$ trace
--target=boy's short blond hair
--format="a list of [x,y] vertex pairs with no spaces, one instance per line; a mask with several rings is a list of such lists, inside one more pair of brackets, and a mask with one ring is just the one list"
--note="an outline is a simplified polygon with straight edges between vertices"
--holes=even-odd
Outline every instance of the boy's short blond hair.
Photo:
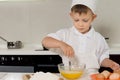
[[75,5],[71,8],[71,12],[79,13],[80,14],[85,13],[86,15],[88,11],[91,11],[91,13],[93,13],[90,8],[89,8],[86,6],[81,4],[77,4]]

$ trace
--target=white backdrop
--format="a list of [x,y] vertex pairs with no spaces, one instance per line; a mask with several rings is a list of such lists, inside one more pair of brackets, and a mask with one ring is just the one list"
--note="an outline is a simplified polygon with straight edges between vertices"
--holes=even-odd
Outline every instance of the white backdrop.
[[[41,0],[37,1],[18,1],[0,2],[0,36],[2,36],[7,39],[7,40],[12,41],[20,40],[26,43],[36,43],[40,44],[43,37],[49,33],[51,32],[55,32],[57,30],[66,27],[71,27],[72,25],[69,15],[71,0]],[[108,42],[111,44],[120,44],[120,36],[119,38],[120,30],[119,32],[120,28],[120,11],[119,6],[120,0],[99,0],[99,2],[97,8],[97,16],[98,16],[96,20],[93,24],[96,30],[100,32],[104,37],[109,37],[109,38]],[[0,44],[4,42],[0,40]]]

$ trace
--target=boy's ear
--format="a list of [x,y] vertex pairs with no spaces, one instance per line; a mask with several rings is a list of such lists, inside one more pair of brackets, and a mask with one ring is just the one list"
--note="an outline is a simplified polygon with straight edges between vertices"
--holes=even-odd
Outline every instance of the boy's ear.
[[98,16],[95,14],[93,14],[93,20]]
[[70,17],[72,17],[72,12],[69,13]]

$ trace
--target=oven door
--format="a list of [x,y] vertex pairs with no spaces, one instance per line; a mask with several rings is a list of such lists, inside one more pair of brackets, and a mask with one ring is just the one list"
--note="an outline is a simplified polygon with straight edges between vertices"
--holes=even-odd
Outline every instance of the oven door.
[[38,71],[51,72],[57,73],[58,71],[58,66],[56,66],[60,63],[62,63],[62,60],[60,56],[58,55],[0,55],[0,72],[36,72]]

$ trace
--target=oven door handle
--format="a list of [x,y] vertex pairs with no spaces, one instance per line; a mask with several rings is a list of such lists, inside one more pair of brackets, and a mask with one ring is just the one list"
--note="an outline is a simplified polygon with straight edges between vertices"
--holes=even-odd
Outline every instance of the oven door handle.
[[41,67],[57,67],[57,65],[53,64],[39,64],[36,66]]

